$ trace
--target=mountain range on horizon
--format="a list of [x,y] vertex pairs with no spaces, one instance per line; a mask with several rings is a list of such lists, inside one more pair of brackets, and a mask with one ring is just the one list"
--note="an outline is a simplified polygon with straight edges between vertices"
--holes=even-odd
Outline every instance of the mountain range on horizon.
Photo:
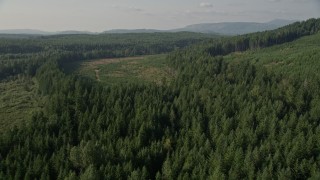
[[184,31],[188,32],[217,34],[226,35],[238,35],[256,32],[276,29],[290,24],[295,22],[298,20],[292,20],[276,19],[265,23],[249,22],[232,22],[210,23],[206,23],[194,24],[186,26],[182,28],[172,29],[168,30],[146,29],[114,29],[106,31],[100,33],[87,31],[78,31],[74,30],[66,31],[51,32],[32,29],[12,29],[0,30],[0,34],[13,34],[36,35],[44,35],[42,36],[51,35],[56,35],[79,34],[110,34],[139,33],[146,33],[169,32],[180,32]]
[[287,20],[277,19],[269,22],[264,23],[250,22],[233,22],[211,23],[206,23],[190,25],[180,29],[176,29],[175,31],[187,31],[191,32],[210,33],[215,33],[225,35],[240,35],[250,33],[263,31],[276,29],[290,24],[296,22],[295,20]]

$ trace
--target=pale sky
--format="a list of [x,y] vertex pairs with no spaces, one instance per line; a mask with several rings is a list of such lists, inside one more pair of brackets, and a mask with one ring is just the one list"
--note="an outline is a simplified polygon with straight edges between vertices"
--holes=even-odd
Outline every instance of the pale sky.
[[47,31],[80,30],[85,30],[97,32],[113,29],[123,28],[126,29],[149,28],[156,29],[170,29],[182,27],[192,24],[201,23],[228,22],[266,22],[277,18],[293,20],[304,20],[312,17],[316,18],[320,17],[320,0],[120,0],[0,0],[0,29],[35,29]]

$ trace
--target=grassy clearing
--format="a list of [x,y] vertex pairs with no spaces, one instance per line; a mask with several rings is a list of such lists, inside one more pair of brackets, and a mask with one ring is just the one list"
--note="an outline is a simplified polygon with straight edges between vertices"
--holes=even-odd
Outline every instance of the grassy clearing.
[[0,93],[1,91],[0,100],[0,132],[4,131],[15,126],[19,126],[24,123],[29,123],[25,120],[30,119],[33,112],[39,108],[39,104],[40,98],[37,94],[38,87],[37,82],[33,79],[29,77],[22,77],[18,76],[13,79],[0,82]]
[[[125,58],[121,58],[105,59],[86,61],[82,62],[79,64],[74,63],[66,65],[64,69],[74,70],[75,73],[83,75],[94,79],[99,82],[107,84],[132,83],[155,83],[159,85],[166,83],[171,81],[175,74],[174,70],[168,67],[167,62],[166,55],[152,55],[150,56],[133,57]],[[76,69],[73,67],[78,67]]]

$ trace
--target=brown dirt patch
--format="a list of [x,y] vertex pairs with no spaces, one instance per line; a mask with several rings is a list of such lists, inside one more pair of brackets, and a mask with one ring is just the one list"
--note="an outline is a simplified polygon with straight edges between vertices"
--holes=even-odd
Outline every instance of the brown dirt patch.
[[134,61],[131,63],[136,63],[138,62],[132,60],[141,60],[145,58],[142,56],[140,57],[135,57],[119,58],[109,58],[97,60],[89,61],[84,63],[84,65],[95,66],[100,65],[104,65],[113,63],[117,63],[123,61]]

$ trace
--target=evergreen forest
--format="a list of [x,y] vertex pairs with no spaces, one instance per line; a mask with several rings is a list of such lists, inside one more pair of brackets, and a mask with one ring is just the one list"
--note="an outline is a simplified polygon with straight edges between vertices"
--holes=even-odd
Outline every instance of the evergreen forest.
[[[100,179],[218,179],[320,179],[320,19],[311,19],[301,22],[297,22],[275,30],[236,36],[222,36],[189,32],[166,33],[33,36],[0,36],[0,179],[36,179],[40,180],[55,179],[71,180]],[[80,69],[92,63],[96,66],[92,69]],[[113,57],[112,64],[104,63]],[[134,76],[131,80],[122,80]],[[110,72],[109,76],[102,75]],[[132,59],[116,60],[120,58]]]

